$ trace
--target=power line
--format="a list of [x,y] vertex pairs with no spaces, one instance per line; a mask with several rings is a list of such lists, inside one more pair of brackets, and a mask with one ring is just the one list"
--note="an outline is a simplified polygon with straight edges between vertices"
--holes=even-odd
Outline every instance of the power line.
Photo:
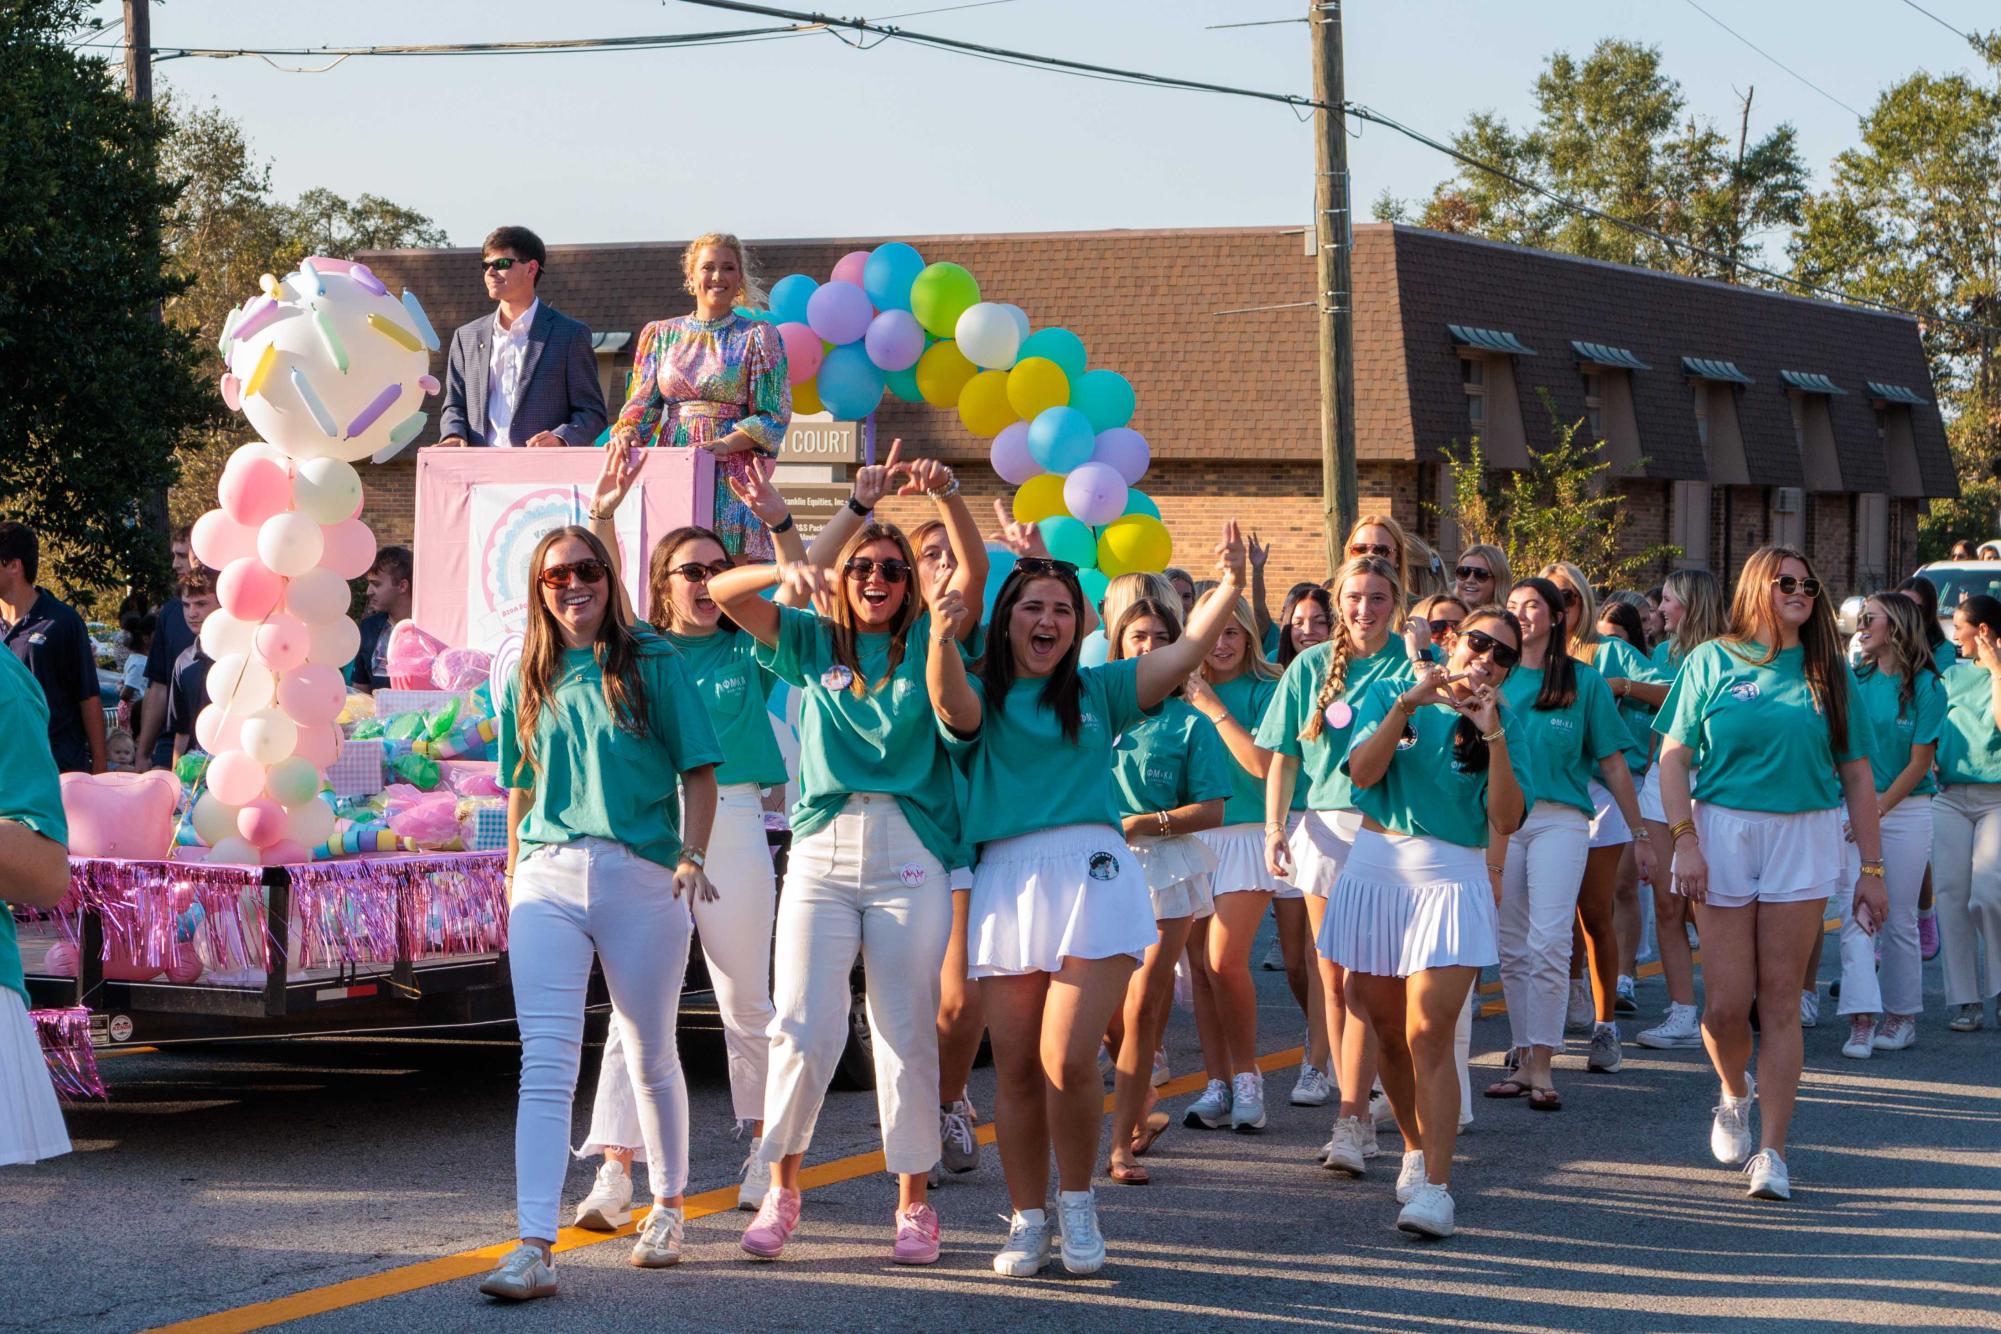
[[1860,120],[1864,118],[1863,114],[1775,57],[1732,28],[1693,0],[1684,0],[1687,4],[1740,42],[1795,79]]
[[1977,49],[1980,44],[1969,34],[1958,29],[1934,13],[1911,0],[1902,0],[1908,7],[1930,19]]
[[[334,58],[325,70],[353,57],[439,57],[554,54],[606,51],[640,51],[724,44],[802,35],[824,29],[822,24],[807,24],[784,27],[602,38],[423,44],[385,44],[345,47],[330,46],[266,48],[258,47],[152,47],[155,62],[183,57],[223,59],[249,57]],[[123,50],[123,42],[85,42],[78,45]]]

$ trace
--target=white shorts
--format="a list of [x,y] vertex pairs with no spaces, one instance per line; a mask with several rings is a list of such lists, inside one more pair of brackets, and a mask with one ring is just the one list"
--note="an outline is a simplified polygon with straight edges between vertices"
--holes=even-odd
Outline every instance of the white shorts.
[[1643,820],[1667,825],[1668,820],[1662,805],[1660,786],[1660,765],[1656,763],[1648,768],[1638,795],[1638,803]]
[[[1304,895],[1298,884],[1297,867],[1295,862],[1293,873],[1281,879],[1280,887],[1274,894],[1274,900],[1302,900]],[[1295,809],[1289,812],[1287,823],[1287,835],[1288,843],[1296,835],[1302,824],[1307,812],[1300,809]]]
[[1708,869],[1707,905],[1718,908],[1742,907],[1755,903],[1784,903],[1828,899],[1860,873],[1859,853],[1843,834],[1843,813],[1840,808],[1794,813],[1739,811],[1696,801],[1692,808],[1700,847]]
[[1193,834],[1165,837],[1139,836],[1129,843],[1148,888],[1156,921],[1210,916],[1213,912],[1211,876],[1217,862],[1212,851]]
[[20,994],[9,987],[0,986],[0,1166],[32,1163],[71,1152],[62,1113],[35,1028]]
[[1288,888],[1284,881],[1271,875],[1265,861],[1265,834],[1261,824],[1241,823],[1198,832],[1193,836],[1208,848],[1215,857],[1216,865],[1210,884],[1216,897],[1235,892],[1259,892],[1276,893]]
[[969,912],[969,976],[973,978],[1059,971],[1065,958],[1095,959],[1126,955],[1140,960],[1158,939],[1152,903],[1138,861],[1117,829],[1099,824],[1077,824],[1038,831],[984,844],[974,876]]
[[1593,849],[1624,845],[1632,842],[1634,837],[1610,791],[1597,781],[1588,781],[1588,790],[1594,809],[1589,828],[1589,847]]
[[1433,838],[1387,834],[1361,829],[1342,873],[1331,893],[1316,945],[1320,955],[1347,969],[1371,975],[1405,977],[1428,969],[1451,966],[1484,967],[1498,963],[1497,911],[1483,849],[1464,847]]
[[1288,843],[1294,867],[1292,879],[1303,894],[1324,899],[1337,881],[1352,851],[1356,836],[1361,830],[1363,817],[1358,810],[1307,811],[1303,820],[1291,833]]

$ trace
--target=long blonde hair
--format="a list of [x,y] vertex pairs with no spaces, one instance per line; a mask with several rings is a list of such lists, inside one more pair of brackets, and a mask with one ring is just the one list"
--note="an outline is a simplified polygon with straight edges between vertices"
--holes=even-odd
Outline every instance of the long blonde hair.
[[1134,603],[1142,599],[1155,601],[1173,609],[1184,621],[1190,609],[1182,606],[1180,598],[1171,581],[1164,573],[1144,572],[1130,572],[1113,577],[1108,583],[1100,611],[1101,619],[1109,635],[1109,627],[1117,625],[1124,611]]
[[1335,623],[1330,634],[1326,673],[1317,692],[1314,705],[1299,735],[1300,740],[1317,740],[1324,730],[1324,713],[1331,703],[1344,692],[1346,671],[1356,648],[1350,630],[1340,619],[1341,594],[1346,582],[1355,577],[1370,576],[1382,579],[1389,584],[1393,607],[1390,632],[1393,637],[1403,617],[1404,591],[1395,569],[1380,557],[1367,556],[1349,559],[1339,568],[1331,582],[1331,594],[1335,609]]
[[1357,534],[1365,527],[1380,526],[1392,535],[1396,584],[1400,590],[1411,587],[1411,538],[1394,517],[1387,513],[1366,513],[1359,516],[1343,543],[1342,553],[1344,561],[1353,559],[1351,549]]
[[[1568,636],[1572,656],[1589,663],[1595,658],[1595,648],[1600,638],[1597,628],[1597,600],[1591,584],[1576,565],[1567,561],[1557,561],[1544,565],[1538,576],[1547,580],[1552,574],[1561,575],[1578,596],[1580,617],[1576,627]],[[1553,610],[1568,616],[1568,607],[1558,607]]]
[[[831,645],[835,661],[849,671],[851,679],[847,689],[858,699],[892,680],[904,656],[909,628],[923,611],[923,599],[918,587],[918,567],[908,540],[898,526],[873,520],[864,523],[842,546],[833,569],[841,587],[832,601],[833,613],[829,616]],[[863,675],[856,643],[856,623],[847,585],[846,565],[864,545],[884,540],[894,543],[907,569],[904,597],[887,630],[891,637],[883,679],[870,684]]]
[[[1730,607],[1730,629],[1723,639],[1734,655],[1757,666],[1772,663],[1780,652],[1777,618],[1772,606],[1772,587],[1786,559],[1798,561],[1808,577],[1818,579],[1806,554],[1792,547],[1767,546],[1754,551],[1741,570]],[[1799,629],[1803,672],[1823,712],[1832,749],[1838,753],[1847,746],[1848,733],[1846,665],[1843,644],[1829,602],[1830,590],[1823,584],[1807,621]],[[1744,649],[1755,643],[1764,655],[1754,658]]]
[[755,272],[752,255],[736,235],[725,232],[707,232],[690,242],[682,254],[682,266],[686,288],[691,294],[694,290],[694,273],[702,249],[710,247],[726,247],[733,251],[739,263],[740,284],[730,304],[754,308],[764,308],[768,303],[768,296]]
[[[1240,594],[1234,600],[1229,610],[1231,617],[1243,634],[1245,642],[1242,671],[1259,680],[1276,680],[1281,674],[1280,670],[1264,656],[1262,642],[1249,601]],[[1210,590],[1199,593],[1196,599],[1197,608],[1215,595],[1213,583]],[[1206,656],[1201,669],[1205,678],[1212,679]],[[1193,608],[1188,615],[1192,621]]]
[[[1504,606],[1513,584],[1511,565],[1505,551],[1499,546],[1488,543],[1481,543],[1465,548],[1461,553],[1461,561],[1468,557],[1476,557],[1483,560],[1493,577],[1492,603]],[[1453,586],[1457,586],[1457,579],[1454,575]]]
[[566,646],[546,602],[539,579],[551,547],[566,538],[581,540],[607,569],[606,610],[591,651],[601,671],[603,692],[609,712],[618,728],[639,735],[647,730],[649,711],[638,669],[640,650],[628,609],[616,582],[615,565],[606,547],[588,528],[567,524],[544,535],[534,549],[528,565],[529,584],[516,704],[517,718],[516,739],[521,761],[525,761],[531,773],[539,769],[538,722],[543,706],[552,696]]
[[1664,582],[1663,592],[1672,594],[1683,606],[1683,613],[1677,628],[1669,634],[1671,662],[1678,664],[1695,648],[1728,632],[1729,626],[1728,613],[1720,583],[1712,573],[1701,569],[1685,569],[1672,572]]

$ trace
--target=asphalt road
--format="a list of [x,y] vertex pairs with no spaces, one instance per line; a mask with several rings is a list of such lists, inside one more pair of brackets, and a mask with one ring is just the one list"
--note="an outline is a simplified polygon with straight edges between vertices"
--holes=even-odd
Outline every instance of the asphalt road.
[[[1270,1075],[1271,1127],[1260,1137],[1171,1129],[1149,1157],[1152,1186],[1098,1190],[1111,1261],[1096,1277],[998,1280],[989,1269],[1007,1207],[991,1147],[980,1170],[936,1190],[946,1254],[928,1270],[888,1263],[893,1188],[885,1176],[857,1175],[809,1190],[795,1242],[775,1265],[744,1259],[735,1240],[748,1215],[725,1211],[690,1222],[685,1263],[673,1271],[634,1271],[616,1239],[562,1254],[559,1298],[501,1310],[473,1290],[490,1260],[464,1254],[511,1237],[515,1049],[508,1043],[323,1041],[118,1056],[103,1063],[113,1100],[69,1114],[77,1153],[33,1168],[0,1170],[0,1329],[135,1330],[222,1314],[194,1329],[256,1328],[300,1306],[258,1307],[299,1294],[324,1313],[286,1323],[297,1330],[656,1330],[668,1321],[736,1328],[1268,1328],[1286,1324],[1362,1330],[1825,1330],[2001,1327],[2001,1033],[1948,1034],[1933,990],[1918,1048],[1857,1063],[1841,1058],[1833,1019],[1808,1034],[1808,1066],[1790,1160],[1796,1195],[1790,1205],[1747,1201],[1738,1173],[1714,1166],[1705,1147],[1715,1083],[1701,1051],[1651,1052],[1629,1045],[1623,1074],[1587,1076],[1579,1042],[1558,1066],[1567,1107],[1555,1116],[1479,1099],[1454,1172],[1460,1234],[1445,1244],[1421,1244],[1393,1230],[1393,1154],[1357,1183],[1316,1166],[1332,1110],[1290,1108],[1291,1071]],[[719,1042],[689,1048],[695,1190],[733,1186],[737,1164]],[[872,1096],[830,1096],[812,1161],[840,1160],[878,1147]],[[1264,1050],[1296,1047],[1300,1024],[1278,973],[1262,973]],[[1487,1017],[1475,1026],[1476,1089],[1498,1065],[1506,1020]],[[1197,1072],[1192,1023],[1178,1013],[1169,1035],[1175,1074]],[[591,1164],[572,1169],[565,1206],[587,1189]],[[1655,979],[1640,988],[1649,1016],[1666,1001]],[[990,1072],[979,1070],[974,1097],[990,1107]],[[577,1126],[588,1113],[590,1056]]]

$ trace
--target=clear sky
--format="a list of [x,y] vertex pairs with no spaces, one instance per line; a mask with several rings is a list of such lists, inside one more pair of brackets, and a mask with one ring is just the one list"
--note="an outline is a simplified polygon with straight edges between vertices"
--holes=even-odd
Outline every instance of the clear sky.
[[[553,243],[675,239],[716,227],[765,238],[1303,223],[1311,207],[1312,128],[1279,105],[1085,80],[892,42],[861,52],[821,33],[754,43],[655,52],[351,60],[322,74],[287,73],[260,59],[167,59],[155,77],[179,96],[213,102],[244,124],[284,198],[315,186],[381,194],[428,214],[464,245],[500,222],[526,222]],[[1551,50],[1583,52],[1608,35],[1658,44],[1693,113],[1735,129],[1738,91],[1754,84],[1753,134],[1792,121],[1819,185],[1834,154],[1856,142],[1856,118],[1723,31],[1688,0],[1350,0],[1345,25],[1349,97],[1443,139],[1473,110],[1495,110],[1518,124],[1531,114],[1530,84]],[[841,10],[937,34],[1108,64],[1304,95],[1310,88],[1308,32],[1303,22],[1215,31],[1206,25],[1300,16],[1306,0],[1015,0],[917,15],[961,0],[843,0]],[[153,8],[156,46],[288,46],[615,36],[760,27],[768,21],[679,3],[608,0],[344,0],[343,4],[187,0]],[[1916,69],[1968,70],[1972,53],[1950,32],[1898,0],[1702,0],[1702,7],[1848,106],[1866,111],[1880,90]],[[1380,127],[1362,127],[1350,145],[1356,199],[1364,208],[1384,188],[1419,199],[1449,171],[1447,160]],[[1927,9],[1962,31],[2001,19],[1991,0],[1923,0]]]

